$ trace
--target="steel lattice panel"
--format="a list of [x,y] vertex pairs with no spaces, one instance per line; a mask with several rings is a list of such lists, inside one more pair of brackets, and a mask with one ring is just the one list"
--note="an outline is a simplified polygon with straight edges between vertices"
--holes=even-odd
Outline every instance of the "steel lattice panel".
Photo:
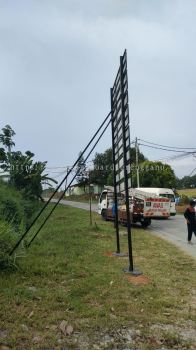
[[[121,61],[122,62],[117,74],[113,87],[111,90],[112,117],[113,146],[115,167],[116,184],[119,192],[124,191],[124,185],[123,181],[125,176],[124,169],[124,165],[126,165],[127,176],[130,174],[130,142],[129,119],[128,91],[127,59],[126,50]],[[129,187],[131,187],[130,180],[129,182]]]

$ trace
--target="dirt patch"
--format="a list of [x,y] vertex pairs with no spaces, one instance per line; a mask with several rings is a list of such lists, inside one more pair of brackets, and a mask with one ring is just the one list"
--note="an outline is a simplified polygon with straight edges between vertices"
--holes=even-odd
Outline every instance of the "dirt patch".
[[105,350],[103,349],[122,350],[135,349],[139,350],[150,349],[169,350],[173,349],[184,350],[195,350],[195,344],[193,330],[192,328],[189,333],[185,335],[185,334],[181,332],[181,328],[170,325],[160,325],[154,325],[150,327],[149,335],[144,334],[141,329],[132,329],[125,326],[119,329],[107,329],[104,331],[100,330],[96,332],[89,334],[84,333],[86,332],[76,332],[70,337],[66,337],[66,339],[61,336],[58,343],[62,345],[61,349],[64,348],[63,345],[67,348],[71,348],[79,350]]
[[193,343],[193,349],[196,349],[196,338],[195,323],[192,321],[190,320],[185,323],[181,325],[161,324],[156,324],[151,326],[150,329],[154,334],[156,337],[160,337],[167,334],[174,337],[175,336],[181,337],[184,341],[188,341]]
[[113,252],[106,252],[105,251],[104,256],[111,257],[126,258],[128,257],[128,253],[118,253],[120,254]]
[[64,216],[60,216],[55,218],[57,219],[55,220],[65,220],[67,218]]
[[104,256],[110,257],[114,257],[113,252],[106,252],[105,251]]
[[135,276],[130,275],[126,275],[125,278],[131,283],[135,285],[147,285],[152,282],[151,281],[149,278],[149,277],[143,275]]
[[194,288],[191,292],[190,299],[190,307],[196,310],[196,291]]

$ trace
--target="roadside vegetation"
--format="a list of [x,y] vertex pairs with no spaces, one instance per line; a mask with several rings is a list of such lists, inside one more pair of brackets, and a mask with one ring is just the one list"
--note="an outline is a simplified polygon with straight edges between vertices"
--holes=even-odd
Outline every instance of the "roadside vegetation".
[[14,187],[7,184],[0,180],[0,269],[9,269],[16,268],[13,257],[9,257],[9,253],[14,244],[18,239],[31,222],[36,212],[41,208],[41,204],[36,200],[29,200],[22,195],[20,191],[16,190]]
[[185,189],[181,189],[177,190],[177,191],[180,196],[185,196],[191,198],[196,198],[196,188],[187,188]]
[[179,205],[176,205],[176,210],[178,214],[183,214],[191,199],[196,199],[196,189],[192,188],[189,188],[185,189],[181,189],[177,190],[176,195],[176,196],[181,198],[180,199]]
[[[87,192],[86,194],[76,195],[72,195],[68,196],[64,195],[63,199],[68,201],[72,201],[85,203],[89,203],[90,201],[90,196],[91,198],[92,203],[93,203],[97,204],[98,202],[99,195],[97,194],[93,194],[89,195]],[[52,194],[52,192],[48,191],[43,193],[43,197],[49,198]],[[62,194],[61,190],[54,195],[54,199],[55,198],[59,199]]]
[[[89,226],[89,212],[64,206],[59,206],[38,237],[22,257],[17,259],[18,269],[11,273],[0,272],[0,297],[1,307],[0,316],[1,342],[12,349],[40,349],[44,350],[53,349],[134,349],[141,350],[164,349],[180,349],[193,350],[196,346],[195,330],[196,322],[196,283],[195,274],[196,266],[195,261],[165,241],[151,235],[148,229],[133,228],[133,241],[134,263],[136,268],[143,272],[141,277],[133,278],[129,275],[123,273],[122,269],[128,266],[128,259],[111,257],[111,252],[115,251],[115,237],[113,223],[104,222],[97,214],[93,213],[93,225]],[[122,252],[127,252],[127,240],[126,231],[122,226],[121,231],[121,248]]]
[[[193,176],[184,176],[183,178],[179,179],[177,179],[177,183],[176,184],[178,189],[182,189],[182,190],[185,195],[189,195],[189,192],[195,194],[196,192],[196,175],[191,175]],[[188,189],[188,193],[187,191],[186,189]]]
[[40,209],[42,200],[42,183],[46,181],[49,185],[51,181],[57,183],[53,179],[49,178],[45,171],[47,162],[35,162],[33,153],[27,150],[24,155],[21,151],[13,151],[15,144],[13,140],[15,133],[9,125],[6,125],[2,130],[0,137],[0,218],[0,269],[10,269],[16,267],[15,260],[9,256],[10,248],[12,244],[18,240],[21,234],[28,227],[37,211]]
[[93,203],[97,204],[98,202],[99,195],[91,194],[92,195],[86,194],[82,195],[76,195],[64,196],[65,201],[66,200],[79,202],[88,203],[90,202],[90,197],[92,202]]

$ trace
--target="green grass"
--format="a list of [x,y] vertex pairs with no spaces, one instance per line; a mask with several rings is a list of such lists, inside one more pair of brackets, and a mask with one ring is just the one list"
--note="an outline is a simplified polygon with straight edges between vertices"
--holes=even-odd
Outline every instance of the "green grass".
[[179,206],[176,206],[177,215],[178,214],[183,214],[187,207],[190,199],[195,198],[196,198],[196,189],[183,189],[181,190],[177,190],[178,194],[178,195],[183,196],[187,196],[186,201],[182,200],[181,201]]
[[[128,258],[116,258],[105,256],[105,252],[115,251],[115,238],[113,224],[102,221],[97,214],[92,214],[96,225],[89,227],[89,212],[69,207],[59,206],[52,217],[27,252],[25,257],[17,259],[19,268],[11,273],[0,273],[0,331],[1,341],[14,349],[85,349],[81,342],[76,343],[76,335],[87,337],[90,344],[88,349],[93,349],[93,344],[97,344],[100,334],[116,332],[123,327],[134,330],[135,348],[143,350],[158,348],[157,341],[166,347],[174,342],[178,349],[194,349],[192,339],[185,340],[180,333],[190,328],[190,324],[196,326],[195,298],[196,288],[196,280],[195,276],[196,262],[168,243],[151,235],[149,230],[133,229],[134,264],[149,280],[149,285],[135,285],[129,282],[122,269],[128,266]],[[73,326],[74,334],[66,338],[57,328],[63,319]],[[127,251],[127,238],[125,234],[125,227],[121,229],[121,239],[122,251]],[[119,338],[119,349],[123,349],[123,340]],[[165,332],[164,325],[172,328]],[[155,333],[154,326],[159,327]],[[108,345],[107,349],[114,349]]]
[[[75,195],[65,196],[64,199],[67,200],[79,202],[82,202],[89,203],[90,198],[88,193],[83,195]],[[98,201],[99,195],[95,195],[93,194],[91,198],[92,203],[98,203]]]
[[179,195],[183,195],[187,196],[191,198],[196,198],[196,190],[195,188],[193,189],[185,189],[177,190],[177,191]]
[[185,211],[188,206],[188,204],[186,204],[182,205],[176,206],[176,210],[177,214],[179,214],[183,215]]
[[[64,195],[63,199],[65,200],[79,202],[85,203],[89,203],[90,197],[90,196],[87,192],[87,194],[75,195],[70,195],[68,196]],[[91,194],[91,198],[92,203],[98,204],[98,199],[100,195],[98,194]],[[54,198],[59,198],[62,194],[62,192],[57,192],[54,196]],[[52,193],[47,193],[47,196],[45,197],[49,198],[50,197]]]

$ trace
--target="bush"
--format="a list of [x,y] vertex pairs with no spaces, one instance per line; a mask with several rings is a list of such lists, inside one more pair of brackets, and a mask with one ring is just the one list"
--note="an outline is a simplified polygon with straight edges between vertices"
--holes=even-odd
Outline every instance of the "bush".
[[7,221],[0,220],[0,270],[4,270],[11,269],[16,266],[14,263],[14,258],[9,255],[10,252],[14,245],[16,241],[16,237],[18,238],[11,225],[6,222]]
[[14,264],[14,260],[9,254],[21,234],[31,222],[33,216],[40,207],[40,203],[35,200],[29,200],[25,199],[21,193],[9,185],[1,181],[0,182],[0,270],[7,270],[16,265]]
[[0,219],[4,220],[9,223],[13,225],[15,231],[22,231],[31,223],[32,219],[36,212],[40,209],[42,204],[36,200],[29,200],[23,197],[23,193],[21,193],[14,188],[7,184],[0,181]]
[[33,219],[36,214],[41,208],[43,204],[40,202],[36,200],[23,200],[24,216],[25,220],[24,222],[27,228],[30,225],[33,220]]
[[13,188],[2,182],[0,182],[0,219],[12,224],[15,230],[18,231],[24,227],[25,217],[23,201],[21,194]]
[[190,200],[191,199],[187,196],[183,194],[183,195],[180,196],[180,201],[179,205],[185,205],[189,204]]

